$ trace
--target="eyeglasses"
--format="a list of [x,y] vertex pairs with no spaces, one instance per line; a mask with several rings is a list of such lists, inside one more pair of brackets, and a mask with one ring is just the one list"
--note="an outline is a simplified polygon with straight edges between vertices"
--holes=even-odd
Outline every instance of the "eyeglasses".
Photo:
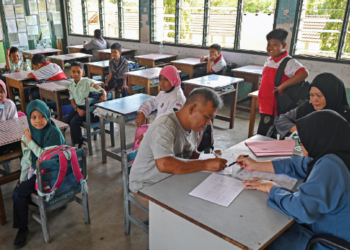
[[298,140],[299,145],[302,146],[302,144],[300,140],[300,137]]

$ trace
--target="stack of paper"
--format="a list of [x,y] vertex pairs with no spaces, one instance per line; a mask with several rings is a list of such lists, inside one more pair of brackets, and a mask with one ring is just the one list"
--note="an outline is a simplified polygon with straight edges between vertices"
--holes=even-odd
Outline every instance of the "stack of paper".
[[294,140],[277,140],[275,141],[270,141],[250,142],[246,142],[246,144],[249,148],[257,157],[268,156],[288,156],[293,154],[293,149],[295,144]]

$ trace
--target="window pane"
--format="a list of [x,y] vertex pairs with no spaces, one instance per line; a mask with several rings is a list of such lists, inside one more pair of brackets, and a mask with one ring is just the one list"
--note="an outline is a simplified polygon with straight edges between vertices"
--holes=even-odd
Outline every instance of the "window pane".
[[88,35],[94,35],[94,30],[96,29],[100,29],[99,15],[99,11],[98,0],[87,0],[87,15],[88,31]]
[[206,42],[206,46],[209,46],[214,43],[220,44],[223,47],[229,48],[233,48],[234,44],[235,33],[237,10],[238,0],[227,1],[225,2],[221,0],[211,0],[210,5],[208,23],[209,27]]
[[348,24],[348,27],[345,39],[344,44],[343,52],[341,58],[343,59],[350,60],[350,21]]
[[118,20],[118,1],[116,0],[104,0],[104,36],[117,38],[119,37]]
[[153,41],[161,42],[162,41],[169,43],[175,43],[175,24],[176,0],[154,0],[152,6],[153,18],[153,22],[152,37]]
[[274,19],[276,4],[276,0],[248,0],[243,2],[242,22],[240,28],[240,40],[239,49],[251,50],[262,51],[266,51],[266,34],[273,30]]
[[300,21],[298,32],[296,48],[295,54],[297,55],[314,56],[328,58],[335,58],[337,53],[339,40],[343,22],[346,5],[346,0],[339,1],[319,0],[317,2],[309,0],[310,1],[304,1]]
[[204,0],[194,1],[196,0],[180,0],[180,26],[179,43],[181,44],[198,45],[202,46],[203,33],[204,11]]
[[123,26],[123,36],[122,38],[139,40],[139,0],[122,0],[122,6]]
[[81,0],[69,0],[68,4],[69,12],[70,24],[71,32],[74,34],[84,34],[83,30],[83,26],[82,7]]

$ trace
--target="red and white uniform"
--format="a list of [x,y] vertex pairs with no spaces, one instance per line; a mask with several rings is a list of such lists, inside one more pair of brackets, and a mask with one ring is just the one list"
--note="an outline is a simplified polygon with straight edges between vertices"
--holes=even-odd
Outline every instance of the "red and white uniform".
[[48,62],[46,62],[44,66],[39,69],[32,72],[31,74],[37,81],[45,79],[45,80],[50,81],[56,81],[66,79],[68,79],[66,75],[58,65],[54,63]]
[[223,70],[223,69],[226,65],[226,61],[224,59],[222,54],[220,54],[220,57],[216,59],[216,60],[212,62],[212,66],[211,70],[213,73],[217,73]]
[[[270,57],[265,61],[262,76],[262,81],[259,90],[258,101],[259,99],[259,112],[263,114],[272,115],[274,110],[274,115],[277,116],[277,102],[274,95],[274,90],[275,86],[274,82],[278,67],[285,58],[290,57],[287,50],[283,55],[276,59]],[[304,70],[308,70],[301,63],[296,60],[292,58],[287,64],[283,75],[281,83],[283,83],[295,75]]]

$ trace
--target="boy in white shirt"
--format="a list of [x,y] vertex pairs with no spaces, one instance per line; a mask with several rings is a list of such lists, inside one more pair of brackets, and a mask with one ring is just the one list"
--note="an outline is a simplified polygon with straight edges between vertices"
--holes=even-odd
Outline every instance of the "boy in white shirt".
[[207,61],[207,73],[220,74],[222,74],[222,72],[225,66],[226,66],[226,62],[221,53],[221,46],[218,44],[213,44],[210,46],[209,55],[210,56],[205,56],[201,57],[200,62],[203,62]]

